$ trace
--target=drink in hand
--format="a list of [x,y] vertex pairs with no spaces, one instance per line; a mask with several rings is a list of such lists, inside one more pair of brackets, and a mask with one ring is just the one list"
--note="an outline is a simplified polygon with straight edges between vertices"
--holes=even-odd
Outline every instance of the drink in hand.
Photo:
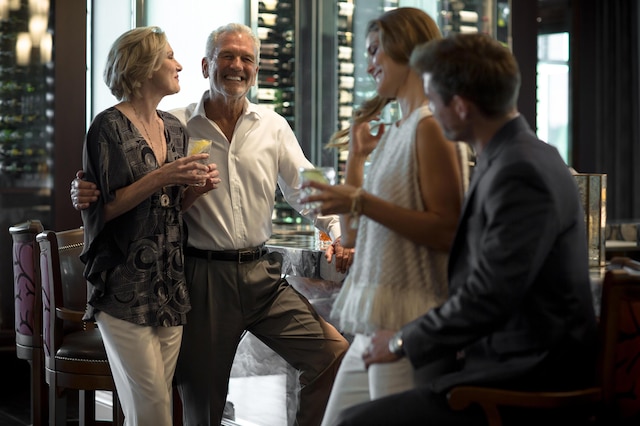
[[[191,137],[189,138],[187,154],[189,156],[204,153],[209,153],[212,141],[208,139]],[[209,157],[203,160],[199,160],[199,162],[206,165],[211,162]],[[195,185],[198,186],[204,186],[204,182]]]

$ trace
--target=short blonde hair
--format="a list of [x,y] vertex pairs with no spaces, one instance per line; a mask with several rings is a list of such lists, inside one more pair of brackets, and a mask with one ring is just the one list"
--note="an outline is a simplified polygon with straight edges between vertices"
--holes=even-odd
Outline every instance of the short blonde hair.
[[159,27],[152,26],[148,27],[141,27],[130,30],[121,35],[113,44],[109,52],[104,73],[104,80],[111,92],[118,100],[127,101],[140,96],[140,89],[144,81],[152,76],[160,67],[165,56],[167,41],[165,33]]

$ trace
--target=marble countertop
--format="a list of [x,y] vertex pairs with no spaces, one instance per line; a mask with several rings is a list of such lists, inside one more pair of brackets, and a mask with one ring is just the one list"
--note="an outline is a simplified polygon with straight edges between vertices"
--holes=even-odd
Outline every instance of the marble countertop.
[[327,262],[324,256],[324,250],[320,249],[317,233],[312,225],[306,224],[278,225],[274,224],[271,238],[266,243],[268,248],[272,251],[277,251],[282,253],[284,257],[283,270],[283,274],[318,279],[323,279],[340,282],[344,278],[344,274],[339,274],[335,271],[335,267]]
[[327,262],[323,251],[312,248],[304,248],[276,245],[269,243],[266,245],[270,251],[276,251],[283,254],[283,264],[282,273],[288,275],[340,282],[344,279],[345,275],[336,271],[334,265]]
[[[309,290],[315,288],[322,293],[327,292],[331,293],[337,290],[337,286],[344,280],[345,274],[336,272],[334,265],[327,262],[324,256],[324,251],[317,248],[317,238],[312,227],[303,225],[274,227],[274,233],[267,244],[270,250],[281,252],[283,256],[283,274],[300,278],[306,278],[306,280],[291,280],[293,285],[310,299],[322,299],[326,296],[316,294]],[[591,284],[595,310],[599,313],[601,293],[601,285],[607,268],[590,268]]]
[[267,245],[298,248],[313,250],[316,246],[316,233],[315,228],[310,224],[307,223],[303,224],[272,224],[272,237],[267,241]]

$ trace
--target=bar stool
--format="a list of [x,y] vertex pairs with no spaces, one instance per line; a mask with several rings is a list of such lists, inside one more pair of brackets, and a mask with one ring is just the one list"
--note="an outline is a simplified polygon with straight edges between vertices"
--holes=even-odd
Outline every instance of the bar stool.
[[14,284],[15,316],[16,354],[18,358],[26,360],[30,365],[31,382],[30,391],[31,395],[30,406],[31,419],[34,426],[46,425],[48,421],[48,409],[47,388],[44,371],[44,360],[42,340],[42,300],[39,261],[40,252],[39,246],[36,242],[36,235],[44,230],[40,220],[29,220],[10,227],[9,231],[12,236],[13,242],[12,254],[13,258]]
[[49,416],[51,424],[66,424],[66,395],[68,389],[78,389],[80,396],[80,425],[100,423],[95,420],[95,390],[105,390],[113,392],[113,425],[122,425],[124,420],[101,335],[95,324],[82,322],[87,300],[87,287],[83,274],[84,266],[79,258],[83,245],[83,229],[79,228],[61,232],[45,231],[37,235],[36,239],[40,246],[40,264],[42,284],[43,316],[43,332],[46,378],[49,388]]

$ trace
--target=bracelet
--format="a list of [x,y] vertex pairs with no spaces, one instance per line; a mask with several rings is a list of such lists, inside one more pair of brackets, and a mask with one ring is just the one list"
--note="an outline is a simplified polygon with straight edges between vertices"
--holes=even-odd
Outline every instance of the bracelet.
[[351,216],[350,228],[353,230],[357,230],[359,225],[359,220],[362,213],[363,208],[362,203],[362,195],[364,191],[362,187],[358,187],[354,193],[351,198],[351,203],[350,218]]

